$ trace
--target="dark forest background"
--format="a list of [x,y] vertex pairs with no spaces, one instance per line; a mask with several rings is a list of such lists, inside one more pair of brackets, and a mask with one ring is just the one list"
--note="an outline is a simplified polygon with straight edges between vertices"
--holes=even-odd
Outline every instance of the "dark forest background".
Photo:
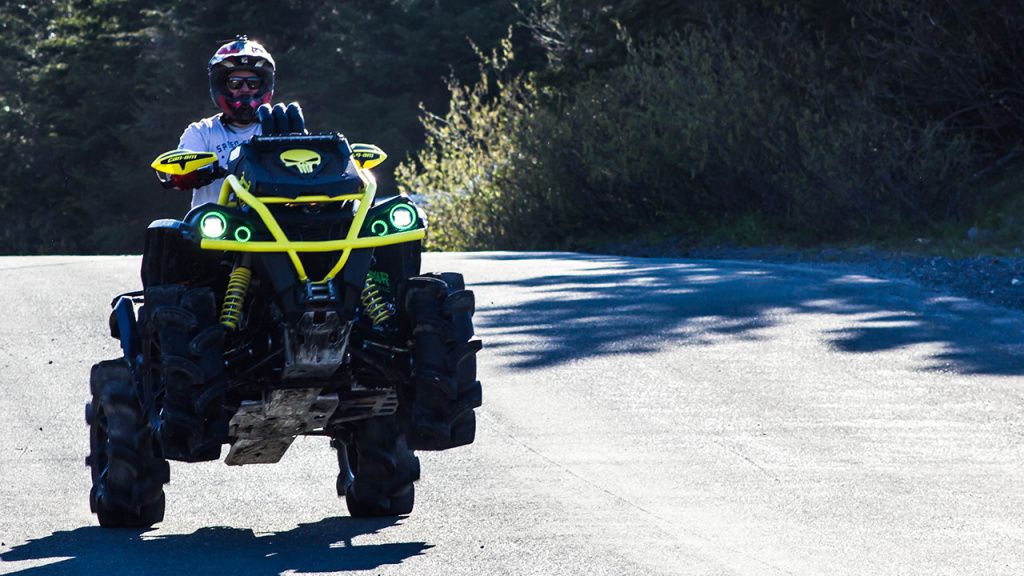
[[877,242],[963,236],[968,227],[1019,245],[1024,232],[1024,140],[1024,1],[797,0],[520,0],[394,0],[378,2],[263,1],[224,4],[189,0],[0,1],[0,253],[139,252],[145,226],[154,218],[184,214],[190,195],[160,189],[147,166],[155,155],[173,147],[186,123],[216,113],[207,93],[205,62],[220,43],[243,32],[265,44],[278,62],[277,101],[300,101],[312,128],[340,130],[352,141],[377,143],[393,158],[377,171],[384,190],[421,194],[431,218],[430,246],[441,249],[593,247],[607,242],[668,239],[680,243],[726,242],[735,244]]

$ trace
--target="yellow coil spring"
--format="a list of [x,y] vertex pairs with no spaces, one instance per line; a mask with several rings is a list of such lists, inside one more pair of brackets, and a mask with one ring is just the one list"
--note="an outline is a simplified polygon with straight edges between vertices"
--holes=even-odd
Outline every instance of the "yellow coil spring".
[[375,282],[368,277],[361,295],[361,299],[365,315],[371,319],[374,327],[378,326],[389,319],[392,315],[390,308],[383,299]]
[[229,279],[219,320],[222,325],[232,330],[237,328],[240,318],[244,301],[252,276],[252,271],[248,268],[239,265],[232,272]]

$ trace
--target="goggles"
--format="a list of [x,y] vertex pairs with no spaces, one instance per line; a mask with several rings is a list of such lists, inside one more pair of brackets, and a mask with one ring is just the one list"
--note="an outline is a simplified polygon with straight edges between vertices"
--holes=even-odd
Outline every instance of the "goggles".
[[231,90],[239,90],[244,85],[250,89],[255,90],[259,89],[262,84],[262,80],[259,76],[249,77],[242,77],[232,76],[227,78],[226,83],[226,87]]

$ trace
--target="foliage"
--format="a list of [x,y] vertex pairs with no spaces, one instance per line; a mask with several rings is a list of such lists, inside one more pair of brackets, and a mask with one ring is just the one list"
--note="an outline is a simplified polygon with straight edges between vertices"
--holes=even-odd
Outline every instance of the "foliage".
[[[398,160],[423,141],[417,118],[419,101],[435,108],[446,105],[446,76],[467,77],[477,69],[473,43],[487,49],[494,47],[517,13],[506,0],[394,0],[370,4],[256,0],[229,4],[195,0],[105,0],[48,2],[0,4],[0,72],[11,89],[0,92],[0,149],[7,161],[0,168],[0,253],[139,251],[146,225],[155,218],[182,215],[189,205],[188,193],[161,191],[147,166],[158,153],[174,146],[187,123],[217,113],[207,94],[206,63],[216,46],[242,32],[262,41],[276,57],[279,75],[276,100],[302,102],[312,129],[340,130],[354,140],[377,143]],[[378,177],[385,192],[393,185],[386,167]]]
[[430,243],[435,247],[502,246],[504,239],[522,234],[509,229],[509,225],[535,221],[541,215],[529,213],[530,205],[511,194],[515,189],[512,170],[525,168],[536,162],[522,156],[519,141],[524,131],[530,130],[537,95],[530,75],[506,75],[513,56],[510,41],[506,39],[500,52],[496,50],[481,64],[479,80],[471,86],[462,86],[455,77],[449,80],[451,99],[448,113],[442,117],[425,112],[422,119],[426,132],[426,142],[413,163],[404,163],[396,170],[402,194],[427,194],[431,219]]
[[301,101],[312,129],[339,129],[354,141],[379,143],[395,160],[414,154],[391,175],[387,166],[377,175],[383,189],[426,194],[434,248],[579,246],[594,240],[656,234],[755,242],[785,240],[810,242],[935,234],[988,221],[1019,222],[1013,185],[997,185],[1024,165],[1024,77],[1016,56],[1024,52],[1024,0],[925,3],[908,0],[686,0],[391,0],[375,3],[254,0],[230,4],[193,0],[42,0],[0,4],[0,78],[0,155],[0,253],[138,251],[147,222],[185,211],[188,194],[160,191],[145,167],[153,156],[174,145],[186,123],[216,113],[207,95],[205,63],[217,44],[241,32],[263,41],[279,61],[278,101]]
[[[610,49],[586,65],[568,65],[563,52],[571,53],[609,31],[565,24],[565,6],[600,2],[550,2],[557,9],[530,21],[549,47],[554,74],[540,75],[540,86],[524,96],[515,92],[516,80],[481,84],[452,93],[452,111],[443,126],[427,120],[427,131],[435,135],[420,154],[419,168],[405,167],[406,187],[446,198],[433,209],[435,246],[447,249],[529,247],[541,244],[573,247],[600,238],[625,238],[659,228],[693,236],[732,234],[757,241],[770,234],[804,242],[831,241],[935,230],[945,221],[971,217],[976,205],[970,180],[984,164],[995,133],[965,129],[943,113],[909,114],[891,105],[906,88],[907,62],[885,68],[868,56],[867,48],[878,43],[881,28],[857,29],[860,7],[831,8],[813,1],[800,8],[767,2],[718,10],[710,8],[699,18],[679,12],[675,31],[634,39],[622,25],[617,30],[621,55]],[[467,146],[446,147],[507,126],[515,127],[500,145],[472,147],[472,177],[458,156]],[[494,105],[512,98],[520,104],[492,123]],[[477,201],[480,197],[509,199],[504,205]],[[494,183],[488,188],[468,186],[466,181]],[[458,234],[449,228],[457,220]]]
[[940,122],[946,129],[967,135],[977,144],[985,169],[995,170],[1024,153],[1021,142],[1024,125],[1024,74],[1018,56],[1024,52],[1024,1],[960,3],[938,2],[924,4],[907,0],[873,0],[853,5],[861,42],[855,46],[860,66],[876,72],[887,90],[879,99],[889,115],[917,124]]
[[[5,24],[20,27],[24,43],[17,46],[17,52],[5,51],[4,67],[16,80],[18,91],[3,107],[7,117],[0,139],[0,146],[13,151],[16,160],[5,165],[0,200],[5,206],[3,228],[4,249],[11,251],[74,251],[104,245],[98,236],[115,235],[127,209],[116,195],[112,184],[118,173],[115,160],[126,157],[134,144],[121,141],[119,133],[130,128],[133,115],[124,106],[124,95],[136,93],[144,100],[146,86],[140,91],[134,88],[147,59],[140,55],[148,39],[148,3],[132,0],[110,0],[100,3],[23,5],[6,6]],[[47,19],[45,29],[32,28],[41,17]],[[88,229],[76,224],[86,222],[97,224]],[[94,56],[102,50],[103,60]]]

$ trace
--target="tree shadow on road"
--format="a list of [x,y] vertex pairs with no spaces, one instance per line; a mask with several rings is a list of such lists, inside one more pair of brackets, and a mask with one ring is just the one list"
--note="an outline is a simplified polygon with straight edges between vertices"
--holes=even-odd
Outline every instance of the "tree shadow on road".
[[336,517],[309,524],[301,524],[294,530],[259,535],[248,529],[217,527],[203,528],[187,535],[151,535],[143,530],[109,529],[92,526],[57,532],[15,547],[0,557],[5,563],[32,560],[54,560],[50,564],[29,568],[13,573],[23,576],[94,574],[109,576],[177,574],[206,575],[246,574],[252,576],[277,575],[287,571],[310,573],[370,570],[385,565],[400,564],[407,559],[424,553],[431,546],[423,542],[360,545],[352,543],[355,538],[376,533],[397,523],[395,518],[367,519]]
[[[487,341],[488,348],[504,348],[516,368],[541,367],[599,355],[651,352],[669,345],[702,345],[723,337],[751,340],[765,339],[764,329],[773,327],[783,318],[803,314],[844,316],[844,327],[821,334],[826,344],[842,352],[861,353],[898,349],[924,343],[937,344],[941,351],[930,355],[931,369],[973,374],[1024,375],[1024,327],[1018,313],[992,314],[993,309],[965,299],[945,297],[905,282],[879,279],[832,269],[816,269],[721,261],[690,261],[559,254],[498,254],[468,255],[472,258],[517,262],[510,280],[469,284],[477,293],[477,323],[493,336]],[[491,296],[517,290],[524,297],[514,306],[495,305]],[[578,261],[579,270],[569,274],[545,274],[564,260]]]

